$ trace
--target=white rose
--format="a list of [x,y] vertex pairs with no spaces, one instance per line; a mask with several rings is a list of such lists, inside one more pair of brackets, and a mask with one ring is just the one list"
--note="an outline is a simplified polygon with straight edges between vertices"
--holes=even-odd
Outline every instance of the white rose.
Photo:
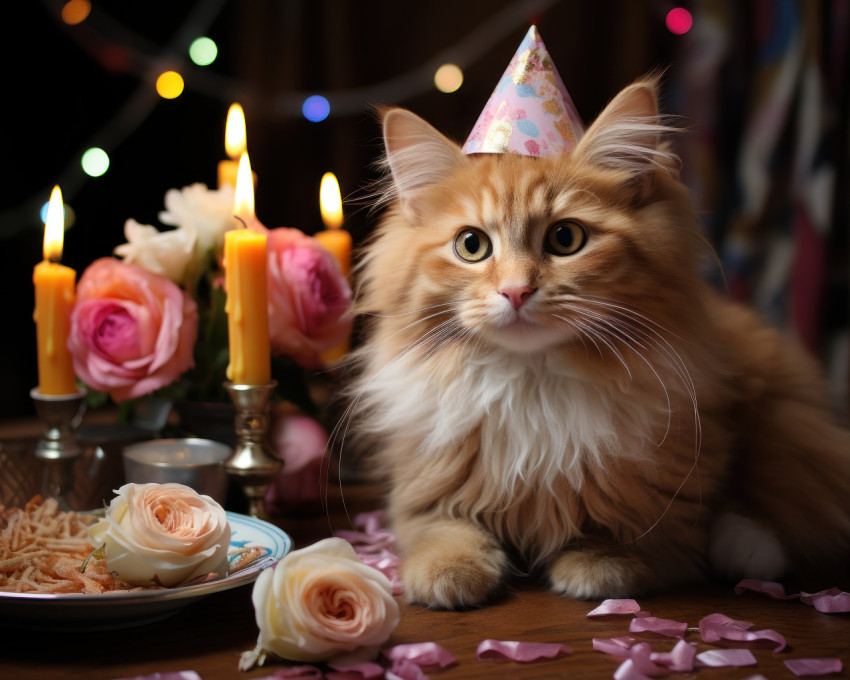
[[128,583],[141,586],[159,584],[170,587],[212,572],[225,576],[227,568],[227,555],[231,532],[224,509],[211,497],[199,494],[189,487],[176,483],[153,484],[127,484],[118,489],[106,512],[105,517],[89,529],[89,540],[94,547],[103,545],[109,570]]
[[163,275],[178,284],[182,283],[188,266],[192,260],[195,251],[197,238],[190,230],[178,229],[161,232],[151,225],[143,225],[131,218],[125,222],[125,236],[127,242],[116,247],[113,252],[129,263],[134,263],[153,273]]
[[166,192],[164,202],[166,210],[159,212],[159,219],[164,224],[181,228],[190,232],[196,236],[195,257],[202,259],[208,256],[210,252],[220,250],[223,246],[223,236],[226,231],[239,227],[238,222],[234,216],[234,204],[235,188],[227,184],[218,189],[208,189],[203,183],[195,183],[179,190],[171,189]]
[[262,664],[267,654],[294,661],[319,662],[357,651],[360,658],[375,658],[380,647],[391,635],[399,621],[399,607],[392,596],[390,582],[381,572],[364,564],[347,541],[340,538],[328,538],[305,548],[289,553],[274,566],[263,571],[255,583],[252,596],[256,619],[260,632],[256,650],[244,654],[239,668],[246,670],[257,664]]

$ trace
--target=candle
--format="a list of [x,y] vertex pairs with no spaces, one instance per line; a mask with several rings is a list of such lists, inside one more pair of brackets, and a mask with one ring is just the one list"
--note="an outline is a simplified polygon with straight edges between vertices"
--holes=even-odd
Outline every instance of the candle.
[[[244,112],[240,104],[232,103],[228,111],[225,128],[225,150],[230,160],[223,160],[218,163],[218,186],[221,187],[226,184],[236,186],[239,162],[242,153],[247,151],[247,136]],[[253,184],[258,183],[256,174],[252,173]]]
[[[227,377],[232,383],[258,385],[270,382],[270,345],[268,323],[267,266],[267,238],[265,232],[239,228],[225,233],[224,256],[225,280],[227,297],[225,309],[228,317],[229,355]],[[245,224],[259,224],[254,214],[254,201],[251,169],[247,153],[242,153],[238,169],[235,196],[235,214]]]
[[[339,185],[334,174],[329,172],[323,175],[320,187],[320,207],[322,218],[327,230],[316,232],[315,237],[325,248],[331,252],[338,262],[344,276],[348,276],[350,269],[352,242],[350,234],[342,228],[343,219],[342,204]],[[322,353],[322,359],[329,364],[334,363],[348,352],[351,343],[347,340],[340,345]]]
[[70,331],[70,317],[75,298],[75,287],[76,273],[72,268],[59,264],[63,248],[64,212],[60,188],[56,186],[52,191],[48,207],[44,238],[44,260],[35,266],[33,276],[35,291],[35,308],[33,317],[37,327],[38,388],[42,395],[58,396],[77,393],[77,389],[71,354],[67,347],[67,341]]
[[344,275],[348,276],[350,269],[352,242],[350,234],[342,228],[343,218],[342,205],[339,186],[336,178],[333,173],[327,172],[322,178],[320,189],[320,208],[323,221],[327,229],[316,233],[315,237],[327,249],[332,253],[339,263]]

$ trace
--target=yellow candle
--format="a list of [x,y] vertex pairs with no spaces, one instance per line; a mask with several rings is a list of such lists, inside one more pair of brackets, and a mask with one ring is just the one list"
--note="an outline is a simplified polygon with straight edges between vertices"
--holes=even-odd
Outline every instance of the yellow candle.
[[344,275],[348,276],[350,269],[352,242],[350,234],[342,228],[343,218],[342,205],[339,187],[336,177],[331,173],[325,173],[322,179],[320,189],[320,207],[323,221],[327,229],[316,233],[315,238],[327,249],[332,253],[339,263]]
[[[341,196],[338,182],[334,174],[329,172],[323,175],[320,187],[320,207],[322,218],[327,230],[316,232],[315,237],[337,260],[344,276],[348,277],[350,269],[352,245],[351,235],[346,230],[342,229],[343,217]],[[333,364],[350,350],[350,341],[347,340],[340,345],[322,353],[322,358],[326,363]]]
[[[267,267],[267,238],[265,233],[242,228],[225,232],[224,255],[225,283],[227,292],[226,309],[228,320],[229,348],[229,364],[227,368],[227,379],[236,384],[267,384],[271,378],[270,359],[271,355],[268,322]],[[243,153],[240,160],[236,185],[235,214],[246,223],[255,222],[250,165],[247,154]]]
[[76,273],[72,268],[59,264],[63,248],[64,212],[60,188],[56,186],[52,191],[46,219],[44,242],[44,260],[35,266],[33,276],[35,291],[35,308],[33,317],[37,327],[38,387],[41,394],[56,396],[76,393],[77,389],[71,354],[67,347],[67,341],[70,331],[70,317],[75,298],[75,287]]
[[[239,160],[242,153],[247,151],[247,138],[244,112],[240,104],[232,103],[228,111],[225,129],[225,150],[230,159],[218,162],[217,174],[219,187],[228,184],[235,187],[237,179]],[[257,184],[257,173],[252,173],[253,185]]]

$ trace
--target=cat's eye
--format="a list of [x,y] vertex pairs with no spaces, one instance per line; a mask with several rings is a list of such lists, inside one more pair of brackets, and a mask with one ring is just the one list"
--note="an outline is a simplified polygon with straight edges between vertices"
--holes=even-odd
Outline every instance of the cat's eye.
[[558,256],[565,256],[574,254],[583,248],[587,241],[587,231],[580,223],[570,220],[555,223],[549,230],[546,236],[545,246],[547,251]]
[[459,258],[467,262],[479,262],[489,257],[492,253],[492,244],[489,238],[485,233],[478,229],[470,227],[466,227],[459,232],[455,238],[454,245],[454,251]]

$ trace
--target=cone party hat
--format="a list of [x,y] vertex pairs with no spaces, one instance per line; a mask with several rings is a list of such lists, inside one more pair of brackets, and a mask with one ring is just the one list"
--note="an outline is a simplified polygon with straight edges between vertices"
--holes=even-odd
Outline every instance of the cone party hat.
[[535,26],[531,26],[491,96],[463,147],[464,153],[503,153],[510,152],[531,156],[551,156],[570,151],[584,132],[584,126],[548,52]]

